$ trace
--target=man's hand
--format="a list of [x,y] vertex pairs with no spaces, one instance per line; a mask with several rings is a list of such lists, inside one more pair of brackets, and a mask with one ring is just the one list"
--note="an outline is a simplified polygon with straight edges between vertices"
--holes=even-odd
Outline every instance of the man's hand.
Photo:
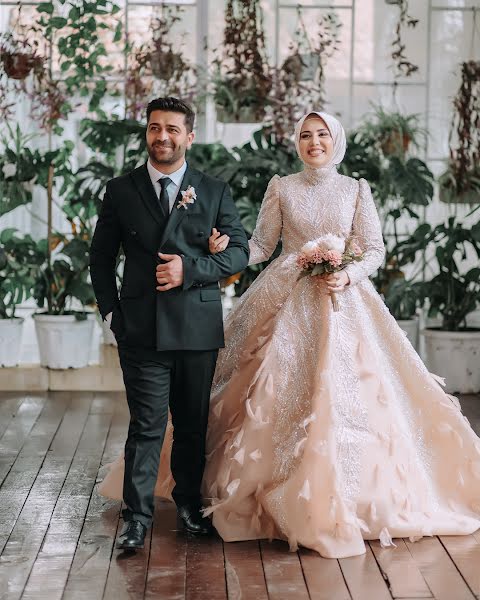
[[329,292],[333,292],[335,293],[344,291],[345,287],[350,283],[349,275],[344,271],[338,271],[338,272],[330,274],[323,279],[327,284]]
[[157,265],[156,270],[156,278],[159,285],[156,287],[157,291],[163,292],[182,285],[183,283],[183,263],[181,257],[178,255],[163,254],[159,252],[159,257],[166,262],[163,264]]
[[209,238],[209,249],[211,254],[215,254],[224,251],[228,245],[230,238],[227,234],[221,235],[216,228],[213,227],[212,234]]

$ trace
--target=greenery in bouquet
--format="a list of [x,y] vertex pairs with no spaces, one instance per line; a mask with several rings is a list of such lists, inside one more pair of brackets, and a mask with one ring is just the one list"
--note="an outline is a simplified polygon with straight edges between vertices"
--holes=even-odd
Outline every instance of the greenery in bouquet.
[[212,79],[213,95],[219,120],[226,122],[261,122],[265,114],[265,109],[272,87],[272,76],[266,53],[262,11],[259,0],[227,0],[222,56],[216,56],[213,62],[214,72]]
[[435,273],[430,279],[415,283],[415,294],[421,304],[428,304],[428,316],[433,317],[440,315],[442,319],[442,330],[458,331],[466,328],[466,317],[477,308],[480,301],[480,268],[476,266],[465,272],[463,266],[469,254],[473,252],[478,261],[480,257],[480,222],[471,228],[463,226],[455,217],[450,217],[446,222],[433,227],[427,223],[422,223],[409,238],[399,243],[397,249],[400,266],[415,261],[418,252],[433,253],[426,265]]
[[29,235],[22,236],[15,228],[7,228],[0,232],[0,319],[15,318],[16,307],[32,296],[32,292],[35,282],[38,266],[42,263],[43,255],[36,241]]

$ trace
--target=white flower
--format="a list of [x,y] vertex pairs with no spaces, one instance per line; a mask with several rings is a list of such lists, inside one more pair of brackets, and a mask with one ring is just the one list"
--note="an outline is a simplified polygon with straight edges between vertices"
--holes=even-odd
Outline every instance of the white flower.
[[326,251],[330,250],[334,250],[340,253],[343,253],[345,249],[345,239],[339,237],[332,234],[326,234],[314,242],[319,249]]
[[194,186],[189,186],[185,191],[181,190],[182,200],[177,203],[177,209],[182,207],[186,210],[188,208],[187,204],[193,204],[197,198]]
[[307,253],[316,250],[317,246],[317,242],[315,241],[309,241],[302,247],[300,252],[303,252]]
[[5,179],[6,178],[15,176],[17,171],[17,167],[15,163],[6,163],[2,168]]

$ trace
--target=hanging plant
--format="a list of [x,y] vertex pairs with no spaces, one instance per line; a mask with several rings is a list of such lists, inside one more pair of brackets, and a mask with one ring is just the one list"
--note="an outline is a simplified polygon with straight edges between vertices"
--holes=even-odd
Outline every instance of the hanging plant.
[[33,70],[37,72],[43,69],[44,58],[40,55],[38,47],[38,41],[33,38],[31,29],[22,23],[21,14],[22,8],[19,4],[15,21],[10,30],[4,33],[0,37],[0,56],[1,66],[4,74],[9,78],[20,81],[24,81]]
[[[75,95],[88,100],[87,110],[98,113],[101,118],[105,116],[100,107],[100,102],[107,92],[108,86],[106,77],[114,70],[105,45],[108,38],[104,31],[111,32],[111,42],[116,43],[120,41],[122,33],[122,22],[119,18],[112,19],[121,9],[111,0],[94,1],[90,0],[60,0],[60,7],[52,1],[39,4],[36,10],[39,14],[38,27],[51,45],[55,44],[55,49],[58,54],[58,68],[65,78],[54,84],[52,72],[48,73],[49,83],[45,83],[46,76],[37,88],[40,98],[46,94],[50,101],[51,106],[49,122],[64,116],[74,108],[67,100]],[[60,110],[60,93],[64,98],[63,106]]]
[[414,29],[418,23],[418,19],[415,19],[408,15],[408,0],[399,0],[395,3],[399,6],[399,17],[395,29],[395,37],[391,45],[392,49],[391,57],[393,61],[394,71],[394,76],[395,80],[401,77],[409,77],[414,73],[418,71],[419,67],[411,62],[407,57],[405,53],[406,47],[402,39],[402,34],[405,27]]
[[480,203],[480,61],[471,60],[461,64],[461,84],[453,103],[454,111],[449,137],[450,157],[447,171],[439,178],[440,190],[440,199],[445,202],[466,203]]
[[223,122],[261,122],[265,114],[265,109],[272,87],[272,75],[266,56],[263,18],[259,0],[227,0],[222,58],[216,57],[214,61],[213,95],[217,110],[217,119]]
[[127,118],[136,119],[143,116],[146,103],[152,92],[159,96],[178,96],[190,102],[196,97],[196,90],[197,72],[195,67],[187,60],[182,51],[183,39],[179,46],[176,42],[178,36],[172,36],[172,29],[182,18],[183,9],[178,6],[174,7],[162,4],[160,15],[153,18],[151,24],[151,41],[135,49],[129,48],[127,56],[131,57],[126,80]]
[[297,11],[298,25],[294,35],[294,39],[289,48],[289,54],[280,68],[275,70],[273,87],[268,107],[268,118],[266,122],[279,141],[291,135],[294,123],[308,110],[322,110],[326,105],[325,72],[328,61],[339,49],[340,43],[340,32],[342,25],[335,11],[330,11],[318,19],[318,28],[316,40],[312,40],[308,34],[301,10],[298,6]]

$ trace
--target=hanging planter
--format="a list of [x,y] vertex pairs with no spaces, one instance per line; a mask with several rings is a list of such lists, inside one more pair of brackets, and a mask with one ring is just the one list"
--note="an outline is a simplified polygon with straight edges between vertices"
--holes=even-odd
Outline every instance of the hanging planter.
[[286,72],[294,76],[297,81],[311,81],[315,80],[317,72],[320,67],[320,55],[314,52],[304,53],[299,53],[297,52],[286,58],[281,68]]
[[215,72],[213,79],[213,97],[217,110],[217,120],[226,123],[253,123],[262,122],[265,116],[265,111],[272,85],[271,70],[266,57],[262,11],[259,0],[228,0],[225,15],[223,54],[214,60]]
[[43,60],[39,57],[32,54],[21,52],[10,52],[2,50],[1,53],[1,58],[4,71],[9,78],[17,80],[25,80],[31,71],[42,66]]
[[450,157],[447,170],[439,177],[439,196],[441,201],[448,203],[478,204],[480,200],[480,61],[471,60],[463,63],[462,62],[460,87],[454,100],[454,111],[449,138],[450,152]]

